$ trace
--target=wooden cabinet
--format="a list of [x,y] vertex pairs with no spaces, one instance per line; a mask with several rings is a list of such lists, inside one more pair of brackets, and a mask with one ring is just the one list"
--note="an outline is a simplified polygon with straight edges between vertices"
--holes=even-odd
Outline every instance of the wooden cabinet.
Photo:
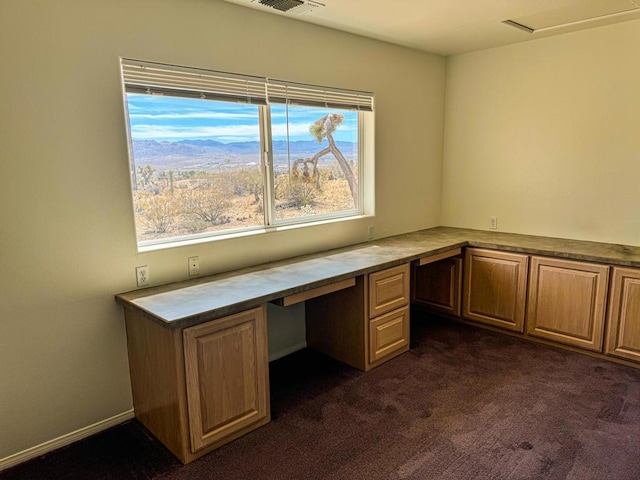
[[524,326],[528,257],[524,255],[473,248],[467,248],[465,254],[463,314],[464,318],[485,324],[523,333]]
[[605,350],[606,354],[634,361],[640,361],[640,269],[622,268],[613,268],[608,318],[607,335]]
[[183,333],[184,341],[187,400],[191,448],[195,452],[269,417],[268,358],[265,323],[263,319],[263,309],[257,309],[185,329]]
[[408,350],[409,346],[409,324],[410,272],[409,263],[357,277],[353,287],[342,289],[320,297],[307,300],[305,309],[307,346],[361,370],[366,371]]
[[138,309],[125,308],[125,317],[134,411],[137,419],[144,425],[183,463],[187,463],[240,436],[270,421],[268,381],[268,362],[265,307],[261,307],[184,329],[167,327],[150,318]]
[[527,334],[538,337],[599,352],[602,350],[609,266],[554,258],[532,257],[531,264],[527,325]]
[[443,256],[429,257],[420,260],[413,266],[412,287],[412,302],[421,306],[430,311],[456,316],[460,316],[461,308],[462,264],[461,249],[457,249]]

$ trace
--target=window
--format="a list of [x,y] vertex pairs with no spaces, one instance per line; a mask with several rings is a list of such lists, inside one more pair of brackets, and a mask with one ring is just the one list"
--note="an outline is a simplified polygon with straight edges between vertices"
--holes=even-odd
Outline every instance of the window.
[[280,226],[363,215],[364,134],[366,122],[372,123],[372,94],[302,85],[266,79],[128,60],[122,60],[122,68],[129,141],[134,214],[139,247]]

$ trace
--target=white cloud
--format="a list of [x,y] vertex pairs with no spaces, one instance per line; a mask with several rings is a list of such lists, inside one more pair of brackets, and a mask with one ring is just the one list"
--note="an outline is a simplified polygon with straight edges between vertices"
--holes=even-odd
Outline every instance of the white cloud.
[[151,114],[138,114],[136,113],[128,115],[132,118],[139,119],[219,119],[227,120],[236,119],[240,119],[253,118],[257,120],[257,115],[253,114],[232,113],[224,112],[190,112],[186,113],[173,113]]
[[223,137],[237,141],[251,141],[259,139],[259,130],[256,125],[238,125],[232,126],[228,125],[218,126],[167,126],[145,125],[137,125],[132,127],[132,137],[136,139],[163,139],[170,140],[196,138],[216,138]]
[[[289,127],[288,131],[290,136],[305,134],[310,136],[309,131],[310,123],[289,123]],[[287,123],[272,123],[271,129],[273,136],[287,136]]]
[[[132,138],[138,139],[175,141],[182,139],[195,139],[210,138],[225,142],[242,141],[259,141],[259,129],[257,125],[248,124],[242,125],[206,125],[194,126],[138,124],[131,127]],[[301,122],[299,123],[289,123],[288,133],[291,140],[314,140],[309,131],[310,122]],[[272,136],[276,139],[281,140],[287,138],[287,123],[272,123]],[[343,133],[355,131],[356,125],[342,124],[338,130]],[[340,136],[336,134],[336,139]]]

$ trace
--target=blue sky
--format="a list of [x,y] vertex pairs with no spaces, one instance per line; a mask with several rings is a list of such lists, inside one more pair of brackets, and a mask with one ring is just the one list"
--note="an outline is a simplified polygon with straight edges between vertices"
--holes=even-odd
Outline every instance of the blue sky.
[[[215,101],[140,94],[127,94],[130,125],[132,138],[137,140],[178,141],[188,139],[211,139],[226,143],[259,140],[258,106]],[[306,140],[314,140],[309,133],[309,125],[333,110],[308,107],[289,107],[288,130],[291,141]],[[287,140],[287,120],[286,109],[284,105],[271,104],[272,134],[274,140]],[[357,112],[342,111],[346,119],[333,135],[336,140],[357,142]]]

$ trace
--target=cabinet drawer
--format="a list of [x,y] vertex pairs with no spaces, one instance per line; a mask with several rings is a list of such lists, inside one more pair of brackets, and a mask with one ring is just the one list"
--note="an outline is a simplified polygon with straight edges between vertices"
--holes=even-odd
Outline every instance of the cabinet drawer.
[[398,266],[373,273],[369,275],[369,318],[373,318],[396,309],[400,307],[408,305],[410,292],[410,271],[409,264]]
[[392,354],[398,354],[409,349],[409,307],[406,306],[370,321],[369,326],[369,363],[372,364]]
[[309,300],[327,295],[345,289],[352,287],[356,285],[356,278],[351,278],[342,281],[336,282],[316,288],[281,298],[271,302],[281,306],[286,307]]

